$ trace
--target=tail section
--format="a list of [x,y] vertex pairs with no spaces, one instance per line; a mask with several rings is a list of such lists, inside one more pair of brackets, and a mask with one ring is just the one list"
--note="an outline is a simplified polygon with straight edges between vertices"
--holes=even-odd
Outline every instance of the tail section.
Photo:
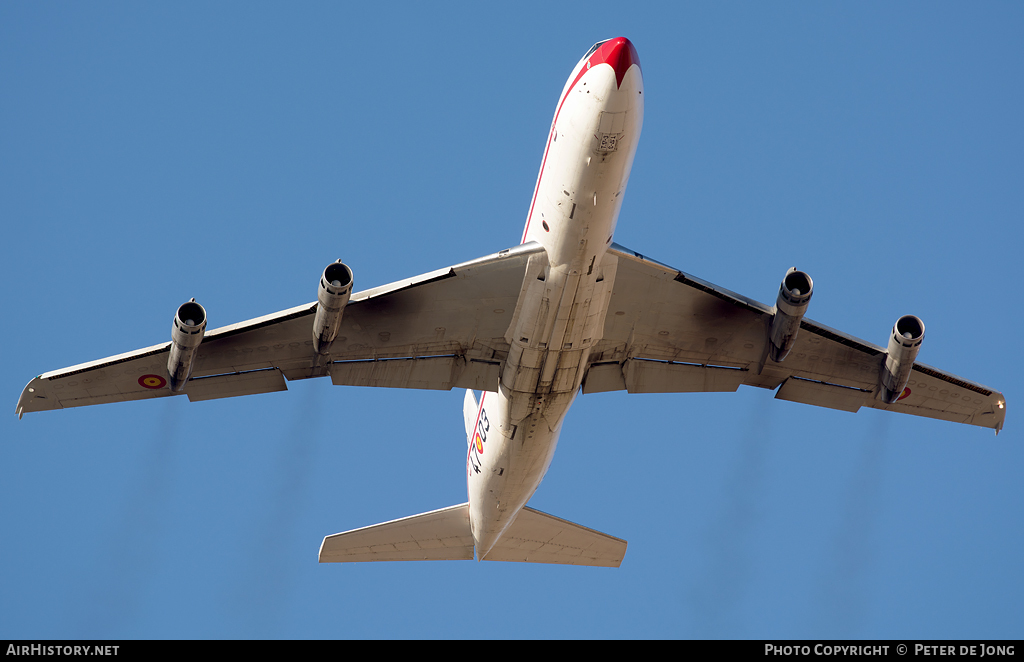
[[[348,562],[438,560],[470,560],[474,558],[474,543],[469,520],[469,503],[464,503],[446,508],[325,537],[320,549],[319,563]],[[530,508],[524,507],[509,528],[482,560],[491,561],[546,563],[607,567],[620,567],[628,542]]]
[[[431,560],[470,560],[474,558],[475,543],[470,522],[470,506],[469,502],[445,508],[324,537],[319,554],[319,563]],[[481,560],[544,563],[613,567],[620,565],[628,545],[625,541],[524,506],[516,515],[513,522]],[[472,390],[466,389],[463,411],[468,445],[472,444],[477,428],[480,406]]]

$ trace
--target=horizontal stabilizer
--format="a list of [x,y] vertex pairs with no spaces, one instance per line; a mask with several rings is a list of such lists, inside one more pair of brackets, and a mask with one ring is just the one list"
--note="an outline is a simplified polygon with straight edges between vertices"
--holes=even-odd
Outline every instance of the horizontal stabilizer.
[[328,536],[323,541],[319,554],[319,563],[333,562],[403,561],[418,560],[470,560],[474,558],[474,543],[470,527],[468,502],[446,508]]
[[[332,535],[324,538],[319,555],[320,563],[341,562],[436,560],[470,560],[474,558],[474,546],[469,517],[469,503],[464,503],[446,508]],[[524,506],[510,527],[482,560],[616,567],[621,564],[627,545],[625,541]]]
[[619,567],[626,551],[628,542],[608,535],[524,506],[511,526],[485,556],[483,560],[496,561],[547,563],[610,567]]

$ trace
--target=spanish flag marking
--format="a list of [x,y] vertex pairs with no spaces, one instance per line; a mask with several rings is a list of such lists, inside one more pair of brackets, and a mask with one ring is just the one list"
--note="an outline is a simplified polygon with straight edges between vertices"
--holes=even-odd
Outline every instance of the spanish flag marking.
[[163,387],[166,385],[166,381],[163,377],[156,375],[149,374],[139,377],[138,383],[145,388],[150,389],[158,389]]

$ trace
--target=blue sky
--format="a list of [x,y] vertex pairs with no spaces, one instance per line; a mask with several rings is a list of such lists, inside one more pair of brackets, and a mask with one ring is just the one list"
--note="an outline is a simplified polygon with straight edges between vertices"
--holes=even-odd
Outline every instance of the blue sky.
[[[255,3],[4,3],[0,8],[0,286],[6,306],[0,386],[9,414],[0,418],[0,638],[234,637],[1021,637],[1024,606],[1021,387],[1022,268],[1024,11],[1019,3],[587,4],[396,4],[380,9],[334,3],[290,7]],[[554,461],[531,506],[629,540],[625,562],[618,570],[501,563],[316,564],[322,536],[465,501],[462,394],[333,387],[323,380],[290,383],[290,392],[191,404],[180,398],[27,415],[20,423],[12,412],[23,385],[42,372],[166,341],[175,306],[195,296],[218,327],[313,300],[321,268],[341,256],[364,289],[494,252],[519,241],[556,99],[572,67],[593,42],[620,34],[635,42],[643,66],[647,116],[615,240],[709,281],[771,304],[788,266],[808,271],[817,284],[809,317],[881,345],[901,314],[919,314],[928,327],[920,360],[1005,392],[1009,411],[1004,433],[875,411],[852,414],[778,401],[761,388],[724,394],[580,396],[569,415]]]

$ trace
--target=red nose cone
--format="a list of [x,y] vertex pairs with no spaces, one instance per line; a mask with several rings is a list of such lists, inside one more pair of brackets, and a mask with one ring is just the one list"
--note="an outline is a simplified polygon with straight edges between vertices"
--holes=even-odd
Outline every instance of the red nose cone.
[[621,86],[622,81],[626,73],[633,64],[640,68],[640,61],[636,50],[632,43],[625,36],[609,40],[601,45],[590,58],[591,67],[603,63],[607,63],[614,69],[616,74],[617,86]]

